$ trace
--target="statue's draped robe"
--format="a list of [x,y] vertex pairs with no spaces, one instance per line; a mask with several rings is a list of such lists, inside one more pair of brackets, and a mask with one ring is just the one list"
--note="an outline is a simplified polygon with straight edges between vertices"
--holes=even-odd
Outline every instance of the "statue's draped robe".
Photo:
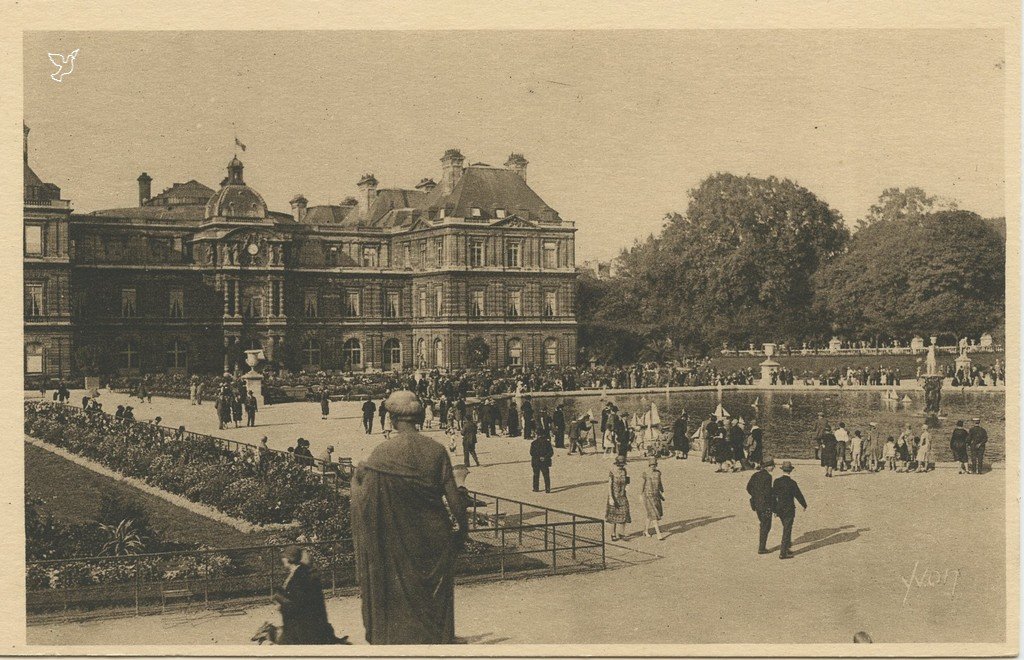
[[[362,612],[367,642],[374,644],[454,644],[454,569],[456,557],[466,525],[466,516],[462,498],[456,487],[448,453],[442,445],[418,433],[404,430],[378,446],[367,460],[358,467],[352,486],[352,526],[356,555],[356,569],[362,597]],[[463,533],[453,533],[450,511],[455,517]],[[442,496],[452,505],[447,508]]]

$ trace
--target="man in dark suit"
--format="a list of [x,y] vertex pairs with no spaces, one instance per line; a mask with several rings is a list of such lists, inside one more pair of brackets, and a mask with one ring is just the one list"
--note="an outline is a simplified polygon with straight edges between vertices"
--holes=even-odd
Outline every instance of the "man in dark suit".
[[771,529],[773,512],[772,481],[771,472],[775,466],[772,457],[766,457],[758,470],[750,478],[747,485],[747,491],[750,496],[750,504],[752,509],[756,514],[759,520],[759,539],[758,554],[767,554],[766,542]]
[[795,518],[795,501],[800,503],[805,511],[807,504],[796,482],[788,476],[793,471],[794,467],[790,461],[784,461],[780,469],[786,474],[775,480],[772,486],[773,512],[780,518],[783,525],[783,532],[780,550],[780,559],[787,559],[793,556],[790,552],[792,529]]
[[535,427],[534,420],[533,407],[530,396],[526,396],[522,404],[521,409],[523,420],[523,435],[525,439],[533,439]]
[[464,465],[469,467],[470,463],[470,457],[473,458],[477,466],[481,465],[475,450],[477,442],[477,424],[471,415],[463,425],[462,434],[462,441],[464,456]]
[[564,441],[566,426],[565,416],[562,405],[557,404],[553,416],[553,423],[552,423],[555,440],[554,446],[558,448],[564,448]]
[[249,389],[245,402],[245,410],[247,418],[247,427],[254,427],[256,415],[258,408],[257,400],[253,392]]
[[983,462],[984,454],[987,442],[987,432],[984,428],[980,426],[980,418],[972,418],[973,425],[968,433],[968,440],[970,448],[971,472],[975,474],[981,474],[983,470]]
[[959,474],[969,473],[969,458],[968,454],[969,440],[969,433],[964,427],[964,420],[958,420],[951,436],[950,442],[950,446],[954,459],[960,463]]
[[539,492],[539,479],[542,474],[545,486],[545,492],[550,493],[550,467],[552,462],[553,450],[550,440],[546,435],[542,433],[535,439],[531,443],[530,449],[531,461],[533,472],[533,492]]
[[334,634],[328,622],[321,583],[312,571],[310,566],[302,562],[302,550],[294,546],[285,549],[282,554],[282,562],[288,572],[282,587],[274,590],[273,600],[278,604],[282,616],[283,630],[279,644],[328,644],[334,642]]
[[374,416],[377,410],[376,405],[372,399],[368,398],[362,405],[363,423],[365,434],[371,434],[373,426]]

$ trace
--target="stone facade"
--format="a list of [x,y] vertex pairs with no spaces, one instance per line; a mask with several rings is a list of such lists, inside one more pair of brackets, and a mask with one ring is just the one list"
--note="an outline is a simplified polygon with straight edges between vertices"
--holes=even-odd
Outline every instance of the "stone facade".
[[27,315],[38,289],[26,291],[26,364],[42,344],[42,374],[59,377],[77,369],[71,357],[79,347],[91,346],[108,370],[119,373],[218,372],[239,366],[247,348],[262,348],[268,358],[294,370],[369,371],[436,367],[446,370],[469,367],[467,345],[475,336],[487,341],[489,366],[571,364],[576,356],[574,225],[563,220],[526,185],[526,159],[515,153],[503,169],[480,164],[463,167],[461,153],[450,149],[442,159],[441,185],[425,178],[415,189],[380,189],[370,173],[358,181],[359,196],[335,205],[310,206],[301,194],[291,200],[291,213],[271,212],[258,192],[244,184],[243,164],[235,157],[218,191],[192,180],[153,196],[149,174],[138,177],[139,206],[74,214],[55,188],[40,183],[51,198],[31,204],[26,182],[25,228],[42,225],[44,254],[25,256],[26,282],[43,282],[44,312]]

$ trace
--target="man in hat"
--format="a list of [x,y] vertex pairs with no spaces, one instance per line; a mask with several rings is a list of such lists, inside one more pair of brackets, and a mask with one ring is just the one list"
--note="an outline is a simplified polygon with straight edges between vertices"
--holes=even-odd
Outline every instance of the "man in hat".
[[247,417],[247,427],[254,427],[255,425],[256,414],[258,409],[258,402],[252,390],[249,390],[245,401],[245,410]]
[[815,459],[820,459],[820,454],[822,446],[822,440],[826,432],[825,428],[827,424],[823,412],[818,412],[816,421],[815,421],[813,442],[815,453]]
[[533,492],[539,492],[539,486],[540,476],[543,475],[544,484],[546,493],[550,493],[550,467],[552,463],[553,449],[549,438],[546,433],[541,433],[531,442],[530,453],[533,472]]
[[464,500],[457,487],[448,453],[441,444],[416,431],[414,426],[423,406],[412,392],[401,390],[390,395],[385,406],[392,419],[394,434],[376,447],[367,460],[359,464],[353,479],[351,495],[352,529],[356,555],[356,571],[362,599],[362,612],[367,641],[371,644],[454,644],[454,573],[456,556],[468,529]]
[[772,485],[773,512],[780,518],[783,525],[783,531],[780,549],[780,559],[787,559],[793,556],[790,550],[791,544],[792,529],[795,518],[795,501],[800,503],[805,511],[807,504],[797,484],[789,475],[793,471],[794,467],[790,461],[783,461],[781,469],[784,473],[781,477],[777,478]]
[[774,460],[770,457],[765,457],[759,468],[750,478],[747,485],[747,491],[750,496],[750,506],[757,516],[759,521],[759,537],[758,554],[767,554],[766,542],[771,529],[773,512],[772,483],[772,477],[771,472],[774,468]]
[[470,467],[470,457],[472,457],[478,467],[480,463],[476,453],[477,435],[478,428],[477,423],[473,415],[470,415],[463,426],[462,433],[462,444],[464,455],[464,466]]
[[364,430],[366,434],[371,434],[373,427],[374,417],[377,410],[377,407],[371,397],[367,397],[366,401],[362,405],[362,419]]
[[980,418],[976,417],[972,419],[973,425],[968,433],[968,440],[970,448],[971,472],[975,474],[981,474],[983,470],[983,464],[984,454],[987,442],[987,431],[980,424]]
[[289,546],[282,551],[281,559],[287,573],[282,587],[275,589],[272,599],[277,603],[281,613],[283,626],[278,644],[329,644],[334,642],[333,630],[328,622],[322,588],[319,579],[314,575],[309,562],[303,562],[303,550],[296,546]]

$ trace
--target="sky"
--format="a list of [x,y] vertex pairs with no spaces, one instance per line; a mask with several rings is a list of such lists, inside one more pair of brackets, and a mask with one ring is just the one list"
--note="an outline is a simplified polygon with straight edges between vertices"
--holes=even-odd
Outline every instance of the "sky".
[[[289,211],[288,200],[300,192],[313,204],[335,203],[356,193],[359,176],[372,171],[383,187],[412,187],[423,177],[440,178],[440,157],[447,148],[458,147],[470,162],[501,165],[512,150],[528,157],[528,182],[548,204],[577,226],[577,261],[613,258],[620,249],[661,230],[665,213],[686,210],[689,191],[714,172],[786,177],[808,188],[854,225],[886,187],[918,186],[986,216],[1004,216],[1004,44],[1001,30],[843,30],[227,32],[26,32],[24,118],[30,129],[30,163],[43,180],[56,183],[78,212],[137,204],[137,177],[143,170],[153,177],[153,193],[194,178],[214,188],[224,176],[236,135],[244,144],[245,177],[274,210]],[[56,84],[47,53],[77,50],[74,72]]]

